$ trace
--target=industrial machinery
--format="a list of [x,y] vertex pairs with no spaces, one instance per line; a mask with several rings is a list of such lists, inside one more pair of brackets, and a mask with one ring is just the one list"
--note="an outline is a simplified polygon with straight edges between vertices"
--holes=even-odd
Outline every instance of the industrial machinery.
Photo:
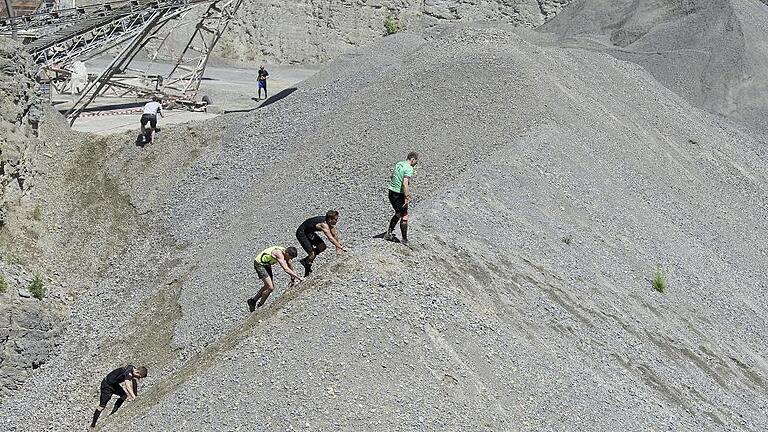
[[[61,4],[39,3],[36,12],[23,15],[15,15],[15,3],[28,0],[4,0],[8,17],[0,20],[0,34],[20,39],[39,67],[38,80],[49,85],[62,94],[67,89],[81,96],[66,114],[73,122],[96,97],[106,95],[144,97],[158,95],[190,108],[199,108],[207,103],[198,91],[211,52],[239,8],[243,0],[121,0],[85,6],[61,8]],[[157,55],[172,35],[177,38],[181,23],[197,22],[191,35],[186,35],[186,44],[174,54],[170,64],[161,62]],[[98,75],[90,75],[79,87],[72,83],[78,64],[99,57],[113,57]]]

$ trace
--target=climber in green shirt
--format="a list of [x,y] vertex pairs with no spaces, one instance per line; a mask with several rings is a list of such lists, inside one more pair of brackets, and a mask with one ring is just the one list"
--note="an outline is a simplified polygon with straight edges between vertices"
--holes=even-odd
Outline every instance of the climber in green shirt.
[[389,200],[396,214],[391,219],[386,233],[384,239],[391,241],[398,241],[393,232],[399,220],[402,237],[401,243],[408,245],[408,239],[407,235],[408,225],[408,206],[410,199],[410,179],[414,173],[414,168],[418,161],[418,154],[415,152],[410,152],[405,160],[399,162],[395,165],[389,185]]

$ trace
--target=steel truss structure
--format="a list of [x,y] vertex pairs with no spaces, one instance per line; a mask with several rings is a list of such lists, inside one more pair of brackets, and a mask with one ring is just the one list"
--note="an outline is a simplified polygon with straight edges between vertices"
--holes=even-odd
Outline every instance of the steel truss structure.
[[[71,81],[74,62],[90,60],[111,50],[121,50],[96,78],[90,77],[78,100],[67,114],[72,123],[97,96],[108,95],[145,97],[149,95],[162,95],[189,107],[204,105],[198,97],[199,87],[211,52],[241,5],[242,0],[130,0],[37,14],[0,21],[0,33],[23,31],[28,34],[37,32],[37,37],[25,46],[41,69],[37,76],[48,82],[59,92],[64,92]],[[149,66],[143,71],[131,66],[138,54],[147,49],[149,42],[158,42],[158,47],[151,59],[150,65],[157,63],[158,51],[195,7],[202,5],[207,8],[199,17],[193,33],[183,49],[170,66],[170,73],[148,75]]]

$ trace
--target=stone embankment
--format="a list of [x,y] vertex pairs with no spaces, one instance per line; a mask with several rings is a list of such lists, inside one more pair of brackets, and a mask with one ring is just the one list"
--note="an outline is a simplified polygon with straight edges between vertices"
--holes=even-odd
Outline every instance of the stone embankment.
[[370,42],[385,32],[384,20],[393,20],[400,28],[419,32],[441,23],[474,21],[510,23],[527,27],[536,27],[552,17],[568,4],[570,0],[493,0],[489,1],[427,0],[414,1],[410,0],[384,1],[380,0],[342,1],[315,0],[303,1],[261,0],[253,2],[245,2],[239,9],[237,17],[223,37],[218,48],[220,55],[242,61],[266,61],[276,63],[322,63]]

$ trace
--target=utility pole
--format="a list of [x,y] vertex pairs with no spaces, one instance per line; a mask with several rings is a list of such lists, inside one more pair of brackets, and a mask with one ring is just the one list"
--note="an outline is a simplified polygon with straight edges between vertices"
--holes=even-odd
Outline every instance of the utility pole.
[[[15,11],[11,2],[11,0],[4,0],[5,5],[8,16],[8,18],[13,18],[16,16]],[[12,37],[13,39],[17,39],[17,33],[15,29],[12,32]]]
[[15,12],[12,5],[10,0],[4,0],[5,5],[8,16],[8,18],[12,18],[15,17]]

